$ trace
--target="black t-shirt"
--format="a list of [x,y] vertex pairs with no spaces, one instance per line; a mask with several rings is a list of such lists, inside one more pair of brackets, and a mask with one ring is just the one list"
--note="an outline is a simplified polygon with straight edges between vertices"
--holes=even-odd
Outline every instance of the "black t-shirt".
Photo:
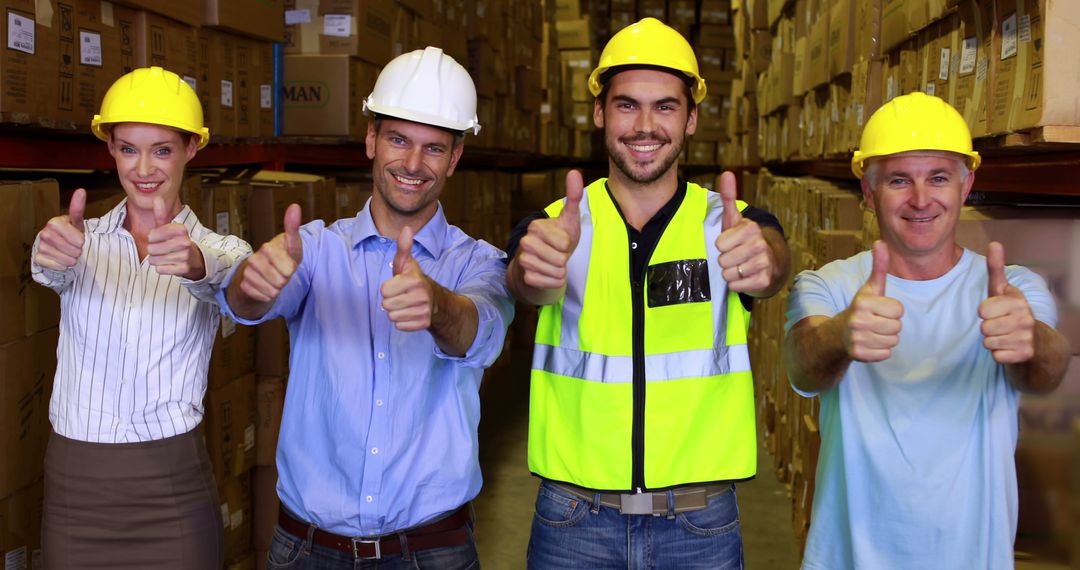
[[[640,232],[625,221],[625,217],[612,195],[612,200],[624,221],[630,240],[632,257],[631,261],[633,274],[636,282],[643,282],[648,262],[647,254],[653,250],[669,220],[673,217],[686,195],[686,181],[680,180],[675,194],[645,225]],[[507,263],[514,257],[520,241],[527,233],[529,224],[534,220],[550,217],[544,210],[525,217],[512,230],[505,250],[509,256],[505,259]],[[783,235],[783,229],[775,216],[766,210],[749,206],[741,211],[742,216],[756,223],[763,228],[774,228]],[[752,297],[744,294],[739,295],[745,309],[750,310],[752,305]],[[605,184],[605,188],[610,194],[610,190]]]

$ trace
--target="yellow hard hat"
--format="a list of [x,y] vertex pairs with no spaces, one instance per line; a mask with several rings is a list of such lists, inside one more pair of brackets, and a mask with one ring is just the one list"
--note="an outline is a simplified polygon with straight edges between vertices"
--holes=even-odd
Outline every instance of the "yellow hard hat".
[[161,125],[199,135],[198,149],[202,149],[209,141],[209,131],[203,124],[203,111],[194,90],[176,73],[155,66],[147,68],[137,68],[119,78],[109,89],[103,99],[100,113],[92,118],[91,130],[100,140],[108,141],[108,134],[103,127],[110,124],[133,122]]
[[911,151],[930,150],[954,152],[968,157],[970,170],[975,171],[982,161],[978,153],[973,150],[970,131],[964,119],[957,110],[940,98],[920,92],[915,92],[896,97],[883,105],[868,120],[862,132],[859,149],[855,151],[851,163],[852,170],[856,177],[862,179],[865,163],[868,159]]
[[599,96],[603,87],[600,80],[602,75],[610,68],[627,65],[649,65],[667,68],[684,73],[695,81],[690,90],[695,103],[699,104],[706,96],[705,80],[701,77],[696,57],[689,43],[679,32],[654,18],[648,17],[626,27],[613,35],[601,54],[598,67],[591,73],[587,84],[593,96]]

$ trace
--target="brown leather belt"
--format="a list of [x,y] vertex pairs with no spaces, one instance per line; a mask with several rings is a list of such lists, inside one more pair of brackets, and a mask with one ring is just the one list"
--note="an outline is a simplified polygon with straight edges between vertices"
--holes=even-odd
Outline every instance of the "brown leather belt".
[[[599,505],[617,509],[623,514],[666,516],[669,512],[667,491],[644,493],[619,493],[599,492]],[[672,489],[674,513],[690,512],[704,509],[707,505],[708,499],[729,491],[733,488],[731,483],[683,487]],[[551,485],[587,501],[592,504],[597,495],[596,491],[561,482],[546,481]]]
[[[472,520],[469,504],[467,503],[451,514],[430,524],[395,533],[374,537],[346,537],[315,528],[312,539],[314,544],[351,553],[357,558],[370,559],[380,559],[386,556],[399,554],[403,551],[402,542],[406,543],[409,552],[467,544],[470,540],[468,531],[464,526]],[[289,515],[284,509],[279,509],[278,523],[282,529],[296,536],[306,539],[312,526]]]

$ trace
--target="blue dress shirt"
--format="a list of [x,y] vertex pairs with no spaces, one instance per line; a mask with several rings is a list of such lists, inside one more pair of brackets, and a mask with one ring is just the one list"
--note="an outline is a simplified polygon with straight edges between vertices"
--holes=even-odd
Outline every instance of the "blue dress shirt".
[[476,338],[464,357],[453,357],[441,351],[428,331],[399,332],[382,309],[380,287],[391,278],[396,241],[379,234],[370,213],[370,202],[355,218],[339,220],[327,228],[320,219],[301,226],[304,259],[268,313],[255,321],[235,317],[223,293],[234,275],[230,274],[217,297],[224,311],[240,323],[253,324],[284,316],[290,332],[290,372],[277,451],[278,493],[286,509],[320,528],[345,536],[374,536],[412,527],[455,509],[476,497],[481,487],[477,435],[480,414],[479,387],[483,370],[499,356],[514,307],[505,284],[505,253],[490,244],[473,239],[446,221],[441,205],[433,218],[416,233],[412,254],[426,275],[445,287],[474,301],[479,317]]

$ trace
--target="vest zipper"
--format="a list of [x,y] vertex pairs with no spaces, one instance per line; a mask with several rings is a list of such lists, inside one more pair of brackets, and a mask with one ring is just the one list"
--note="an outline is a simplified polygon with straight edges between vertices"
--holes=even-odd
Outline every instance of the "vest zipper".
[[644,445],[646,381],[645,373],[644,310],[644,283],[631,280],[632,302],[632,359],[633,371],[632,375],[633,391],[632,446],[632,488],[640,493],[645,488],[644,465]]
[[646,261],[645,270],[638,281],[638,276],[633,275],[633,263],[631,262],[632,321],[633,409],[632,432],[632,487],[638,494],[647,490],[645,479],[645,411],[647,379],[645,372],[645,286],[648,264],[670,220],[663,224],[656,240],[650,245],[645,257]]

